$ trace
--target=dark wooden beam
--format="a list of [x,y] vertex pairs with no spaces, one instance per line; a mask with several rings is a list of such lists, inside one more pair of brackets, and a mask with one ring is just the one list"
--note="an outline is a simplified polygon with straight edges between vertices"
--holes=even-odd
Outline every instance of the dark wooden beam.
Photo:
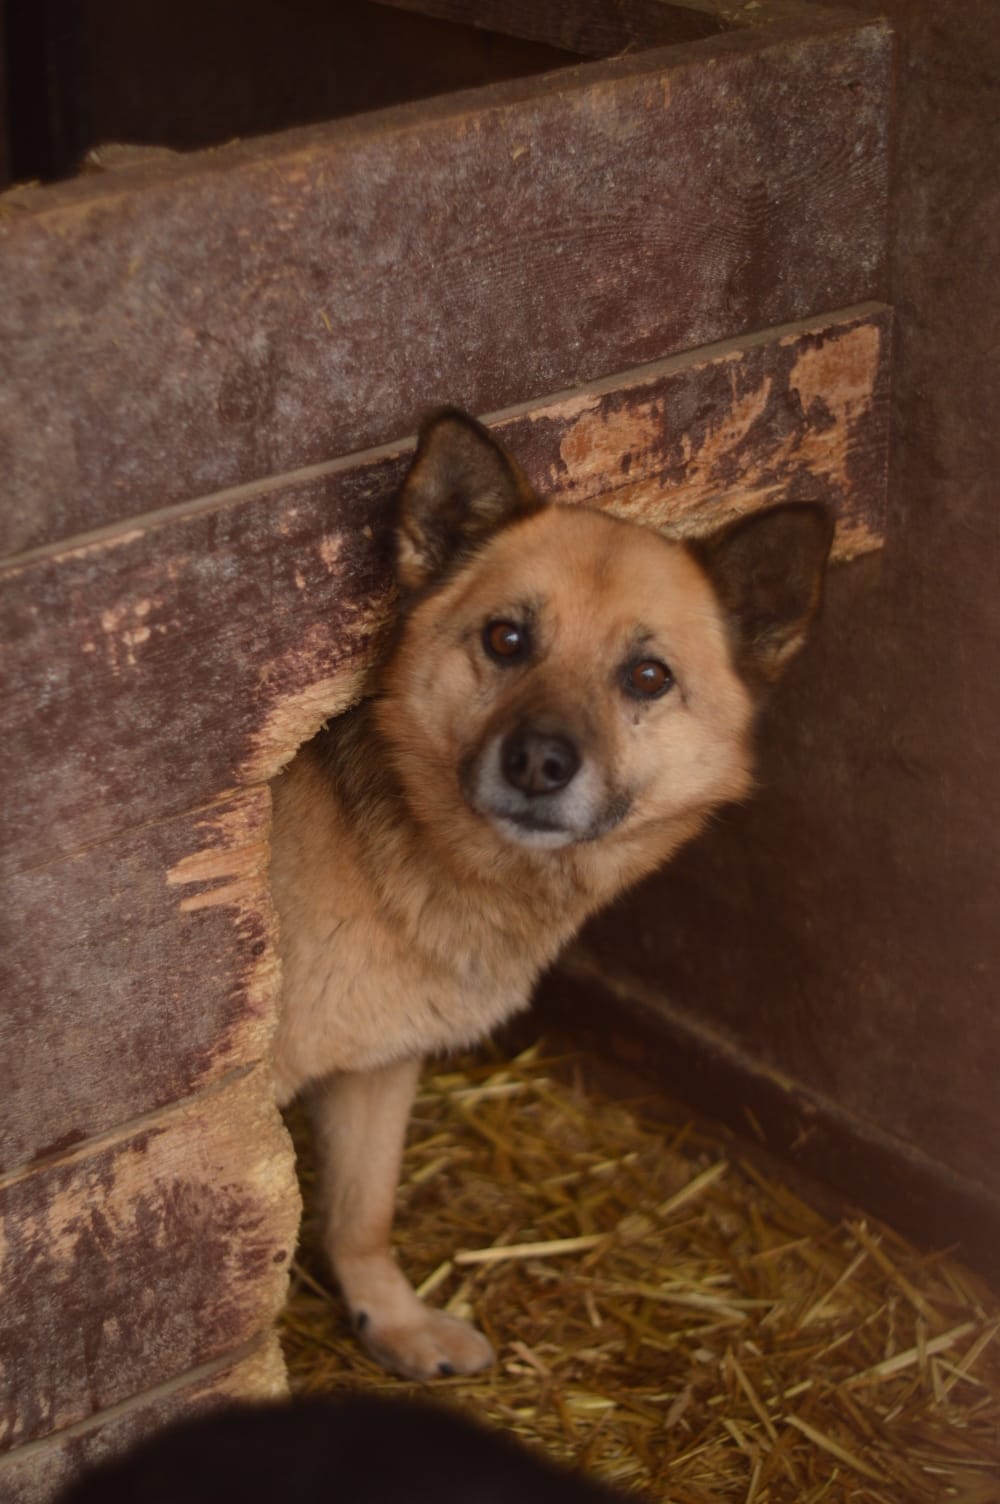
[[36,1504],[54,1497],[79,1471],[120,1453],[150,1433],[181,1418],[195,1415],[236,1400],[249,1401],[273,1399],[287,1392],[285,1369],[276,1334],[270,1331],[233,1356],[167,1382],[151,1394],[145,1393],[106,1412],[100,1412],[53,1435],[16,1448],[0,1458],[0,1496],[6,1504]]
[[259,787],[189,815],[143,826],[68,859],[22,872],[5,885],[3,976],[5,1004],[0,1030],[0,1048],[7,1063],[0,1103],[0,1174],[66,1153],[76,1145],[206,1087],[265,1054],[277,1006],[277,973],[267,875],[268,789]]
[[283,1302],[299,1219],[291,1167],[292,1148],[266,1085],[251,1073],[109,1140],[0,1182],[0,1212],[4,1233],[0,1264],[4,1300],[0,1306],[0,1452],[57,1431],[240,1348],[256,1336]]
[[426,406],[447,399],[484,412],[701,345],[883,295],[890,37],[884,25],[819,18],[635,55],[177,158],[167,163],[17,193],[0,214],[0,337],[5,355],[0,420],[6,499],[0,522],[0,553],[11,554],[157,508],[378,444],[412,431]]
[[[276,1003],[266,871],[267,780],[322,721],[354,699],[390,597],[389,553],[393,492],[407,455],[397,449],[328,466],[321,474],[219,498],[214,508],[173,512],[42,553],[0,575],[7,651],[0,720],[8,840],[0,1056],[11,1063],[0,1105],[0,1165],[9,1168],[127,1121],[218,1080],[240,1062],[260,1058]],[[696,352],[492,420],[540,489],[570,503],[593,503],[683,534],[786,497],[825,499],[839,517],[837,553],[846,558],[880,544],[886,456],[889,318],[885,309],[869,308]]]
[[[389,588],[392,502],[409,447],[405,444],[143,519],[26,556],[0,572],[0,616],[7,643],[0,700],[0,738],[7,804],[6,868],[29,870],[151,821],[174,817],[271,776],[317,726],[355,697],[373,632],[384,618]],[[491,419],[523,460],[541,489],[567,501],[594,501],[658,526],[691,531],[787,496],[827,499],[842,521],[842,556],[879,545],[887,436],[888,313],[868,307],[692,353]]]

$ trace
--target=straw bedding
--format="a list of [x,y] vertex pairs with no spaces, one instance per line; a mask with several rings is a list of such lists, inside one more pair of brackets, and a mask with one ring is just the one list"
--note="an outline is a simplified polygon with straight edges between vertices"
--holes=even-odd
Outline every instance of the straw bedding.
[[[406,1154],[397,1225],[403,1266],[432,1303],[474,1318],[497,1348],[498,1365],[486,1375],[439,1382],[432,1394],[618,1486],[677,1504],[877,1501],[1000,1502],[1000,1301],[947,1254],[924,1254],[872,1219],[828,1220],[747,1159],[730,1136],[709,1133],[658,1103],[611,1100],[587,1085],[573,1057],[552,1058],[539,1043],[510,1062],[483,1055],[431,1071],[418,1098]],[[317,1250],[308,1149],[300,1153],[307,1216],[282,1332],[294,1391],[301,1393],[353,1388],[403,1393],[416,1387],[376,1369],[357,1348]]]

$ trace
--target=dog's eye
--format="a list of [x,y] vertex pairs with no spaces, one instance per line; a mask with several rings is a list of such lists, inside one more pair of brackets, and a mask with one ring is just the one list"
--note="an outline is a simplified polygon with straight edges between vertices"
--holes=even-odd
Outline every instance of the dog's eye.
[[488,655],[497,662],[510,663],[524,658],[528,651],[529,641],[527,629],[507,620],[495,620],[487,623],[483,630],[482,639],[484,648]]
[[640,660],[629,665],[625,672],[625,687],[628,693],[637,698],[650,699],[659,697],[670,689],[674,681],[672,673],[666,665],[657,660]]

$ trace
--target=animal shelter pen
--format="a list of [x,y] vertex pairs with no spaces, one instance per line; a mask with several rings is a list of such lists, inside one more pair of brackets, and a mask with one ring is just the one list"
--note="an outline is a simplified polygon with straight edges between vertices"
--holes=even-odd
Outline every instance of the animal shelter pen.
[[[0,1111],[0,1500],[43,1504],[71,1472],[175,1415],[225,1397],[280,1393],[286,1377],[273,1323],[285,1300],[300,1211],[291,1146],[272,1101],[266,1064],[278,987],[267,876],[268,782],[324,719],[350,704],[387,605],[389,508],[423,410],[448,399],[486,416],[541,490],[689,532],[786,496],[827,501],[837,516],[836,621],[862,620],[881,587],[872,558],[883,544],[890,431],[888,176],[893,40],[880,18],[788,0],[742,6],[488,1],[300,8],[293,31],[253,4],[237,37],[210,3],[188,27],[178,7],[73,4],[73,48],[50,7],[6,2],[9,192],[0,199],[3,696],[5,918]],[[776,712],[760,796],[778,834],[760,841],[751,810],[589,933],[548,986],[548,1010],[627,1063],[644,1063],[697,1106],[753,1115],[772,1146],[880,1212],[987,1262],[997,1221],[988,1042],[958,1058],[958,1030],[928,1009],[879,1072],[878,1008],[893,999],[872,961],[865,1012],[838,1041],[797,980],[824,996],[813,957],[836,964],[815,868],[850,856],[767,785],[783,755],[811,770],[822,756],[806,728],[860,719],[853,691],[823,706],[819,675]],[[116,139],[176,149],[113,171],[71,175],[86,152]],[[908,931],[923,967],[938,977],[916,918]],[[24,127],[26,78],[47,101]],[[940,1062],[943,1103],[920,1075]],[[901,746],[900,767],[920,769],[918,749]]]

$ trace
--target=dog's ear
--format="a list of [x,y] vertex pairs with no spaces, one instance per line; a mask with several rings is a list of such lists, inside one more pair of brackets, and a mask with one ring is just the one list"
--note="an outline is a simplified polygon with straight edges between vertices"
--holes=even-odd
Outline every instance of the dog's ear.
[[833,521],[826,507],[817,503],[786,503],[752,515],[692,544],[693,552],[712,581],[732,627],[737,664],[746,678],[757,688],[765,688],[779,677],[789,659],[798,651],[821,604],[825,569],[833,534]]
[[457,408],[446,408],[433,413],[421,427],[417,450],[401,489],[399,507],[397,573],[405,589],[419,589],[437,577],[455,558],[469,553],[504,524],[538,510],[543,505],[512,458],[481,424]]

